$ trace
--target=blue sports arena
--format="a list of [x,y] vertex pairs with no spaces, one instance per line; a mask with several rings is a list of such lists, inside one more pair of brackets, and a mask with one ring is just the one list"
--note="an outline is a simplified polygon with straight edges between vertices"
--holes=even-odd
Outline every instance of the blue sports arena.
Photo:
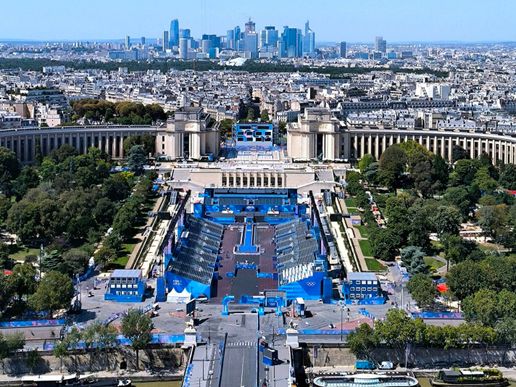
[[251,299],[270,294],[281,294],[285,302],[300,297],[307,300],[322,300],[329,303],[332,297],[332,281],[328,274],[328,264],[325,244],[322,238],[320,222],[314,197],[302,197],[293,189],[208,188],[193,202],[191,214],[182,214],[177,226],[171,234],[164,252],[166,272],[163,279],[158,282],[158,295],[166,292],[168,301],[184,302],[194,298],[207,297],[210,301],[220,303],[228,296],[240,303],[247,303]]

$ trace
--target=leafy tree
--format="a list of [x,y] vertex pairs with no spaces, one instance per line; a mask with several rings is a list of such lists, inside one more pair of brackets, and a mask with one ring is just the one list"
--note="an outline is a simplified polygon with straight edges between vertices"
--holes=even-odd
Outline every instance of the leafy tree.
[[487,273],[480,264],[470,261],[464,261],[452,266],[447,274],[447,283],[452,293],[460,300],[462,300],[478,291],[487,285]]
[[369,198],[366,193],[363,190],[358,192],[355,198],[357,206],[360,208],[365,209],[369,208]]
[[443,197],[445,201],[451,205],[455,206],[460,212],[463,220],[467,219],[474,205],[474,203],[471,199],[470,193],[463,187],[449,187],[446,191]]
[[229,119],[225,119],[221,121],[220,120],[219,130],[222,138],[224,139],[228,139],[232,137],[232,133],[234,122],[233,120]]
[[360,183],[360,175],[357,173],[353,171],[347,171],[346,176],[346,192],[351,195],[353,195],[353,196],[358,194],[358,192],[363,191],[363,189]]
[[26,361],[30,373],[34,373],[35,370],[42,360],[42,358],[37,349],[32,349],[34,350],[30,350],[27,354]]
[[509,210],[508,206],[504,204],[492,206],[485,206],[479,209],[477,214],[478,218],[478,223],[486,235],[491,237],[496,238],[499,233],[503,231],[504,228],[508,226],[509,220]]
[[55,357],[59,358],[60,362],[60,368],[62,372],[63,366],[63,359],[69,355],[68,345],[66,341],[64,340],[60,340],[55,344],[52,352]]
[[427,273],[428,271],[428,267],[424,261],[424,254],[420,247],[414,246],[409,246],[400,250],[401,259],[408,272],[413,275]]
[[419,307],[423,309],[428,309],[433,307],[435,303],[435,299],[438,294],[436,287],[432,280],[430,276],[423,274],[419,273],[411,277],[407,285],[407,287],[412,297],[416,302]]
[[119,173],[118,174],[114,174],[104,181],[102,187],[102,194],[111,200],[117,202],[126,199],[130,194],[131,187],[126,177],[123,174]]
[[360,171],[363,175],[366,170],[367,170],[369,166],[375,162],[376,162],[376,160],[374,156],[370,154],[365,154],[360,160],[358,164]]
[[28,263],[24,263],[22,264],[17,264],[13,269],[12,274],[8,277],[7,281],[10,288],[13,293],[17,295],[18,300],[22,300],[24,296],[28,296],[34,293],[37,285],[36,280],[36,270],[32,264]]
[[21,170],[21,166],[14,152],[4,147],[0,147],[0,190],[5,194],[9,195],[11,188],[11,181],[17,178]]
[[379,163],[379,181],[391,190],[399,186],[400,178],[405,169],[405,166],[407,162],[407,158],[405,153],[401,147],[397,144],[394,144],[386,149],[381,155]]
[[516,293],[507,290],[503,290],[498,293],[495,291],[487,289],[481,289],[472,295],[465,298],[462,303],[462,310],[467,321],[475,321],[487,326],[495,326],[500,319],[513,318],[516,316]]
[[454,235],[459,233],[459,231],[461,220],[461,215],[459,211],[455,207],[451,206],[439,206],[431,216],[430,221],[434,229],[437,233],[439,237],[449,234]]
[[467,159],[469,159],[469,155],[467,151],[463,148],[458,145],[454,144],[452,148],[452,162],[455,163],[460,160]]
[[412,171],[411,175],[414,181],[414,188],[424,197],[429,197],[433,193],[434,187],[434,182],[432,172],[432,166],[431,159],[426,159],[418,162],[412,167]]
[[516,320],[513,316],[509,318],[506,318],[498,321],[495,326],[495,330],[497,335],[497,342],[507,345],[510,349],[516,345]]
[[[408,344],[417,342],[416,338],[421,335],[417,334],[417,328],[423,328],[424,326],[416,325],[416,321],[411,319],[404,311],[397,309],[390,309],[387,313],[385,319],[382,321],[378,321],[375,325],[375,329],[378,335],[380,342],[383,342],[388,346],[399,349],[405,348]],[[420,340],[424,338],[419,337]]]
[[378,228],[371,234],[370,239],[374,256],[380,259],[387,261],[393,261],[397,254],[397,250],[400,244],[400,237],[392,229],[388,228]]
[[101,264],[106,264],[104,263],[110,262],[117,258],[117,250],[104,245],[95,253],[95,262],[97,262]]
[[0,332],[0,361],[12,355],[16,351],[23,348],[25,344],[25,339],[22,333],[16,333],[8,335],[4,335]]
[[143,172],[143,168],[147,161],[147,157],[143,145],[134,145],[130,150],[128,154],[127,163],[130,170],[137,174],[141,174]]
[[78,155],[78,150],[71,145],[67,144],[63,144],[58,148],[52,151],[49,156],[56,164],[62,163],[63,162],[70,157],[73,157]]
[[121,330],[124,336],[130,340],[132,348],[135,350],[136,358],[136,368],[139,369],[139,350],[144,349],[151,343],[151,332],[153,328],[153,324],[149,316],[143,313],[143,311],[138,309],[130,309],[122,319]]
[[68,276],[59,272],[49,272],[43,277],[39,283],[36,291],[30,298],[30,303],[33,308],[38,311],[46,311],[51,317],[55,310],[62,309],[68,309],[69,306],[74,293],[73,285],[72,282]]
[[269,113],[267,109],[265,109],[261,111],[260,118],[262,122],[269,122],[270,120]]
[[365,169],[363,175],[364,177],[368,182],[370,184],[376,185],[378,180],[378,175],[379,163],[377,162],[373,162]]
[[114,203],[109,199],[104,197],[99,199],[96,204],[95,208],[93,209],[92,216],[95,221],[98,225],[107,225],[111,224],[116,213],[116,207]]
[[8,229],[18,235],[22,242],[30,244],[42,239],[47,241],[60,234],[62,227],[62,209],[57,200],[48,193],[38,188],[30,190],[23,199],[13,205],[8,212],[7,227]]
[[32,188],[36,188],[39,184],[39,176],[35,168],[31,167],[24,167],[19,175],[13,182],[13,191],[19,201],[22,197],[26,194],[28,190]]
[[88,263],[90,256],[86,251],[79,249],[70,249],[63,254],[62,259],[62,269],[59,271],[72,275],[80,274],[84,273],[86,267]]
[[455,163],[453,171],[450,176],[450,184],[453,186],[470,186],[474,179],[477,171],[480,167],[480,164],[478,160],[462,159]]
[[457,235],[446,235],[440,240],[443,244],[446,259],[448,262],[452,262],[456,264],[468,260],[475,260],[476,256],[482,258],[482,256],[477,255],[477,252],[481,252],[477,245],[474,241],[466,240]]
[[347,342],[350,349],[352,353],[359,358],[366,358],[366,359],[371,357],[371,352],[378,344],[375,334],[372,328],[367,323],[363,323],[354,331],[349,334],[347,338]]
[[490,175],[489,167],[482,167],[477,170],[473,182],[483,193],[491,193],[497,188],[498,184],[496,180]]
[[413,140],[409,140],[401,143],[399,146],[404,152],[406,156],[406,160],[408,167],[409,172],[414,173],[414,169],[416,165],[423,163],[428,162],[428,166],[431,168],[432,153],[423,146],[417,142]]
[[143,145],[146,155],[153,154],[155,153],[155,137],[148,134],[142,135],[130,136],[124,139],[123,145],[124,153],[128,154],[134,145]]
[[433,184],[432,188],[434,192],[439,192],[443,190],[447,186],[449,178],[449,166],[445,159],[440,156],[441,155],[435,154],[432,159],[432,172]]
[[514,190],[516,190],[516,165],[514,164],[505,164],[500,168],[499,183],[502,186],[507,189]]
[[248,107],[247,111],[247,115],[246,120],[250,122],[254,121],[255,117],[255,109],[252,107]]

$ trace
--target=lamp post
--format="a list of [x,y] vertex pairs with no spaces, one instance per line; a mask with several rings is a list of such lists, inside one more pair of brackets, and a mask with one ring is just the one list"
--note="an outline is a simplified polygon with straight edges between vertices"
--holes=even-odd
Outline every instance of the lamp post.
[[342,344],[343,338],[342,328],[343,322],[343,311],[344,307],[341,303],[340,308],[340,328],[339,326],[340,332],[340,340]]

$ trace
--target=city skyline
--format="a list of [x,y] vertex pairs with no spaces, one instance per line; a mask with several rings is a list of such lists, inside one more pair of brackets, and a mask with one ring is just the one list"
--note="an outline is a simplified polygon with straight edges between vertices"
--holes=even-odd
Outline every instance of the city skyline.
[[[161,0],[154,1],[152,7],[139,7],[135,13],[135,7],[119,0],[104,2],[97,0],[70,3],[60,0],[43,3],[31,0],[23,4],[7,3],[2,5],[3,12],[14,17],[5,18],[0,25],[0,40],[62,41],[67,40],[118,40],[127,35],[137,37],[160,38],[172,19],[179,19],[180,28],[189,28],[197,39],[203,34],[225,35],[228,29],[243,25],[251,17],[256,24],[257,31],[268,25],[273,25],[280,29],[284,26],[303,28],[305,21],[310,20],[310,28],[317,32],[317,42],[372,42],[375,36],[382,36],[390,42],[481,42],[516,41],[516,32],[512,27],[511,15],[516,12],[516,3],[505,0],[497,0],[490,3],[490,7],[485,7],[484,2],[460,0],[452,2],[419,0],[409,3],[399,0],[387,2],[370,0],[342,2],[331,0],[325,2],[324,12],[319,5],[306,1],[297,2],[294,8],[291,3],[264,1],[259,4],[244,4],[236,6],[229,1],[223,0],[211,5],[207,0],[196,0],[187,4],[174,4]],[[24,17],[28,22],[20,30],[20,19],[13,16],[22,11]],[[463,22],[461,28],[457,30],[457,20],[459,16]],[[81,18],[69,17],[80,13]]]

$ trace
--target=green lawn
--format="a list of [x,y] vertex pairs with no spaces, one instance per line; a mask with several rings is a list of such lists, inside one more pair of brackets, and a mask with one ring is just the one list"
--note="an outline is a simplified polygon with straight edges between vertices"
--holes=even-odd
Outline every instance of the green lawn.
[[369,238],[369,232],[368,228],[364,225],[355,225],[354,227],[358,229],[363,239],[364,238]]
[[425,258],[424,256],[424,261],[429,267],[431,271],[436,271],[442,267],[446,265],[446,264],[432,257],[428,256],[426,256]]
[[38,256],[41,249],[37,248],[30,248],[22,246],[20,247],[16,246],[12,246],[11,249],[11,253],[10,251],[9,257],[16,261],[24,261],[27,255],[33,255]]
[[359,244],[362,251],[363,255],[367,257],[371,257],[373,256],[372,247],[369,241],[370,240],[359,240]]
[[349,199],[345,199],[345,203],[349,210],[349,207],[356,208],[357,206],[356,200],[353,198],[347,198]]
[[376,271],[374,272],[385,271],[386,269],[386,267],[377,260],[373,258],[365,258],[366,263],[368,271]]

